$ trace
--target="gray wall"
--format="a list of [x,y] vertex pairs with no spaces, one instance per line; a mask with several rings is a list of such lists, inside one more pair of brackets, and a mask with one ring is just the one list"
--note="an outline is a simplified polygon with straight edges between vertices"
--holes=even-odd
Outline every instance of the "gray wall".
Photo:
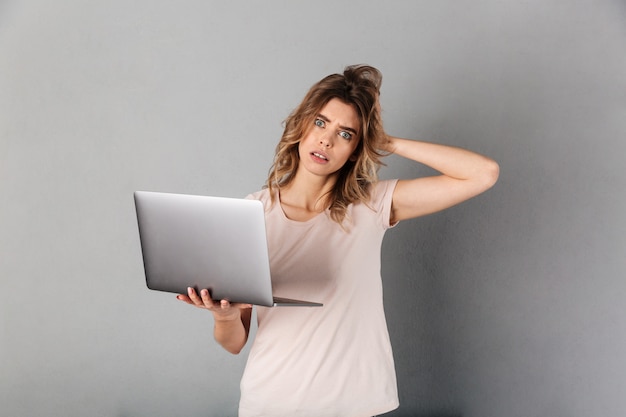
[[[626,7],[622,1],[364,1],[273,2],[171,1],[0,1],[0,402],[3,416],[234,416],[245,355],[230,357],[213,343],[211,316],[176,302],[174,296],[145,289],[132,198],[135,189],[241,196],[262,186],[284,118],[314,81],[351,63],[367,62],[380,68],[385,76],[382,99],[386,126],[389,133],[468,147],[492,156],[501,163],[501,180],[488,194],[439,214],[404,223],[387,235],[383,251],[386,306],[397,365],[402,405],[394,416],[537,417],[617,416],[626,411],[626,192],[626,53]],[[406,177],[429,172],[391,156],[382,177]]]

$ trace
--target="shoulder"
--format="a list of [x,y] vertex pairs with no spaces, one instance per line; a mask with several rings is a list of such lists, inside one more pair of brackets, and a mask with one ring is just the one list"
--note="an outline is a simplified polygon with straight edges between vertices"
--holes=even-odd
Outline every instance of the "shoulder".
[[390,223],[391,210],[393,195],[398,179],[391,180],[382,180],[371,184],[369,190],[369,200],[353,205],[351,213],[353,218],[356,223],[362,225],[370,222],[378,228],[385,230],[394,225]]
[[269,198],[269,193],[268,189],[265,188],[249,194],[244,198],[249,199],[261,200],[265,198]]
[[247,195],[245,198],[248,199],[258,200],[262,202],[264,207],[268,210],[270,209],[272,205],[272,201],[269,189],[265,188]]
[[369,204],[376,208],[391,202],[396,185],[397,185],[398,179],[392,179],[390,180],[383,180],[375,182],[370,185],[370,193]]

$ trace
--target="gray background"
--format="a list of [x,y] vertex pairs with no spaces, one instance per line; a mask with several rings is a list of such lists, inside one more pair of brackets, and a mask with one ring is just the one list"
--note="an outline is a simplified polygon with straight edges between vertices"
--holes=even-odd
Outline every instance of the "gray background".
[[[442,213],[406,222],[386,235],[383,254],[386,307],[397,366],[402,406],[392,416],[462,417],[528,417],[619,416],[626,411],[626,167],[626,7],[623,2],[604,0],[572,1],[295,1],[237,2],[207,1],[0,1],[0,400],[2,416],[230,416],[236,413],[239,380],[247,353],[231,357],[212,342],[210,315],[177,302],[173,296],[145,289],[132,197],[134,189],[240,196],[261,188],[286,116],[313,82],[350,64],[365,62],[379,67],[385,75],[382,98],[386,128],[392,134],[468,147],[493,157],[501,164],[501,179],[489,193]],[[407,177],[430,173],[424,168],[390,156],[381,177]]]

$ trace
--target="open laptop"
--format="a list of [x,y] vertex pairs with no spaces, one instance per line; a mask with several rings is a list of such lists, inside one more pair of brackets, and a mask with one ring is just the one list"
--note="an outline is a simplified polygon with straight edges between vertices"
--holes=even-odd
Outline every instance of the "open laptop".
[[319,303],[273,297],[263,204],[258,200],[136,191],[134,197],[147,286],[153,290],[186,294],[188,286],[199,290],[208,289],[215,300],[227,299],[231,301],[266,306],[323,306]]

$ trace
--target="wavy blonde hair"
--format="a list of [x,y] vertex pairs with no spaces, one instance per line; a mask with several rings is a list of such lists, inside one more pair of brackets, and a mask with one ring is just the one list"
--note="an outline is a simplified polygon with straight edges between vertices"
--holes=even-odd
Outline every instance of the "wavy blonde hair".
[[361,125],[359,131],[359,142],[353,155],[339,171],[336,184],[329,194],[329,206],[331,218],[339,224],[343,223],[349,205],[356,202],[368,202],[370,195],[370,185],[378,180],[377,172],[382,164],[381,159],[386,153],[382,150],[387,139],[383,129],[378,98],[383,75],[376,68],[366,65],[353,65],[345,68],[342,74],[333,74],[324,78],[312,86],[300,104],[288,117],[284,123],[285,129],[276,149],[274,161],[264,187],[269,188],[272,203],[276,198],[276,191],[290,184],[299,165],[299,156],[298,147],[300,142],[314,125],[314,121],[321,110],[331,99],[336,98],[354,107]]

